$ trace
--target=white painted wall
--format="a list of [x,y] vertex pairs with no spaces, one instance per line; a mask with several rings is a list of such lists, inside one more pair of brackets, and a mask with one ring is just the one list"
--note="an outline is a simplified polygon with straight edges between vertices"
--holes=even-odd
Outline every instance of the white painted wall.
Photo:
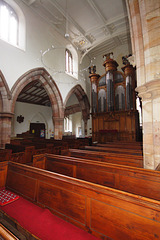
[[[81,112],[77,112],[79,113],[72,114],[72,134],[76,136],[77,137],[79,137],[78,132],[78,128],[81,127],[82,127],[81,118],[82,120],[82,113]],[[82,129],[82,133],[83,135],[83,131]]]
[[[46,138],[50,138],[52,133],[54,132],[54,128],[52,118],[52,108],[43,106],[31,104],[26,103],[16,102],[15,110],[15,114],[13,119],[12,122],[12,137],[23,132],[29,131],[30,123],[45,123],[46,129]],[[21,114],[24,118],[24,122],[20,123],[17,122],[17,116],[20,116]]]
[[[77,83],[81,84],[81,82],[77,82],[77,76],[73,77],[67,74],[63,73],[54,74],[52,70],[54,68],[58,71],[65,71],[65,47],[69,47],[69,42],[64,38],[50,25],[46,22],[44,20],[40,15],[36,15],[34,11],[30,9],[20,0],[15,0],[22,10],[24,14],[26,22],[26,46],[24,51],[11,45],[1,40],[0,41],[0,49],[1,55],[3,59],[0,64],[0,68],[5,78],[10,90],[19,77],[20,77],[25,73],[30,70],[39,67],[45,67],[47,71],[51,74],[59,89],[63,100],[65,99],[67,95],[71,88],[75,86]],[[48,52],[43,59],[45,64],[42,63],[41,58],[41,51],[43,52],[52,46],[53,45],[58,49]],[[77,53],[77,59],[78,61],[78,55],[76,49],[73,52],[74,57]],[[75,69],[75,71],[78,72],[78,65]],[[85,85],[86,84],[82,83],[84,89],[85,91]]]

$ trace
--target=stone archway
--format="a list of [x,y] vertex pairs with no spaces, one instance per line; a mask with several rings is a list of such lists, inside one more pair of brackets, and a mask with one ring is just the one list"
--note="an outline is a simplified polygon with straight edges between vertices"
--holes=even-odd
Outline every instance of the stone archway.
[[11,92],[12,92],[11,112],[14,113],[15,105],[18,96],[24,87],[33,81],[37,80],[41,82],[42,85],[46,91],[49,97],[51,104],[52,111],[53,115],[52,115],[54,126],[54,138],[57,139],[61,139],[62,137],[63,128],[64,110],[62,98],[59,90],[56,84],[52,78],[47,71],[43,68],[37,68],[29,71],[20,77],[16,82],[12,88]]
[[[75,112],[76,110],[76,109],[80,108],[80,111],[82,111],[82,118],[84,122],[85,134],[86,136],[87,134],[87,122],[90,117],[90,106],[88,98],[84,90],[81,86],[81,85],[77,84],[79,85],[77,85],[71,89],[67,96],[65,100],[64,105],[66,107],[67,102],[69,98],[70,98],[72,94],[76,94],[75,95],[77,98],[79,102],[79,107],[75,105],[74,107],[74,104],[72,109],[70,109],[70,114]],[[65,109],[66,111],[66,108]]]
[[11,93],[8,87],[7,83],[4,76],[0,70],[0,148],[5,148],[5,144],[10,142],[11,126],[11,120],[13,115],[10,111],[10,110]]

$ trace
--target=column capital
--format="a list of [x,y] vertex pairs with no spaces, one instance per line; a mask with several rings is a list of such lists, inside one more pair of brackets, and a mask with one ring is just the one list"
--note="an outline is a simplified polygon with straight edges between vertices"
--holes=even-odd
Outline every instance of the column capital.
[[160,79],[156,79],[158,80],[154,80],[147,83],[142,86],[136,88],[135,91],[137,91],[140,98],[141,97],[143,101],[147,100],[150,100],[155,99],[160,97]]
[[0,112],[0,118],[12,118],[14,115],[14,113],[10,112]]
[[64,118],[52,116],[52,119],[55,121],[64,121]]

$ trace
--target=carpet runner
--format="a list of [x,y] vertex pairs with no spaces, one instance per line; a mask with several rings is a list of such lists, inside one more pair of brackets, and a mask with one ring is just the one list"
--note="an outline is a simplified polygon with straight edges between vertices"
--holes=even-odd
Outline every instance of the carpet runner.
[[96,237],[79,228],[68,222],[54,215],[47,209],[42,208],[36,205],[20,196],[18,200],[8,204],[1,206],[0,204],[0,210],[4,211],[7,214],[14,219],[24,228],[42,240],[95,240],[99,240]]

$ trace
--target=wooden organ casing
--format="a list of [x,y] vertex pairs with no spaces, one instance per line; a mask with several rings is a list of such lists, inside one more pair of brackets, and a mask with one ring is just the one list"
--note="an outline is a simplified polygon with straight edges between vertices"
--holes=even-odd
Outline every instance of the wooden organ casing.
[[124,72],[117,71],[118,63],[110,57],[110,54],[106,54],[106,59],[103,65],[105,68],[105,73],[101,76],[95,72],[97,67],[93,66],[89,68],[90,73],[89,77],[91,82],[91,89],[92,121],[92,140],[104,143],[108,141],[134,141],[138,140],[139,134],[139,114],[136,108],[136,94],[135,90],[136,86],[136,79],[135,68],[127,61],[122,69]]

